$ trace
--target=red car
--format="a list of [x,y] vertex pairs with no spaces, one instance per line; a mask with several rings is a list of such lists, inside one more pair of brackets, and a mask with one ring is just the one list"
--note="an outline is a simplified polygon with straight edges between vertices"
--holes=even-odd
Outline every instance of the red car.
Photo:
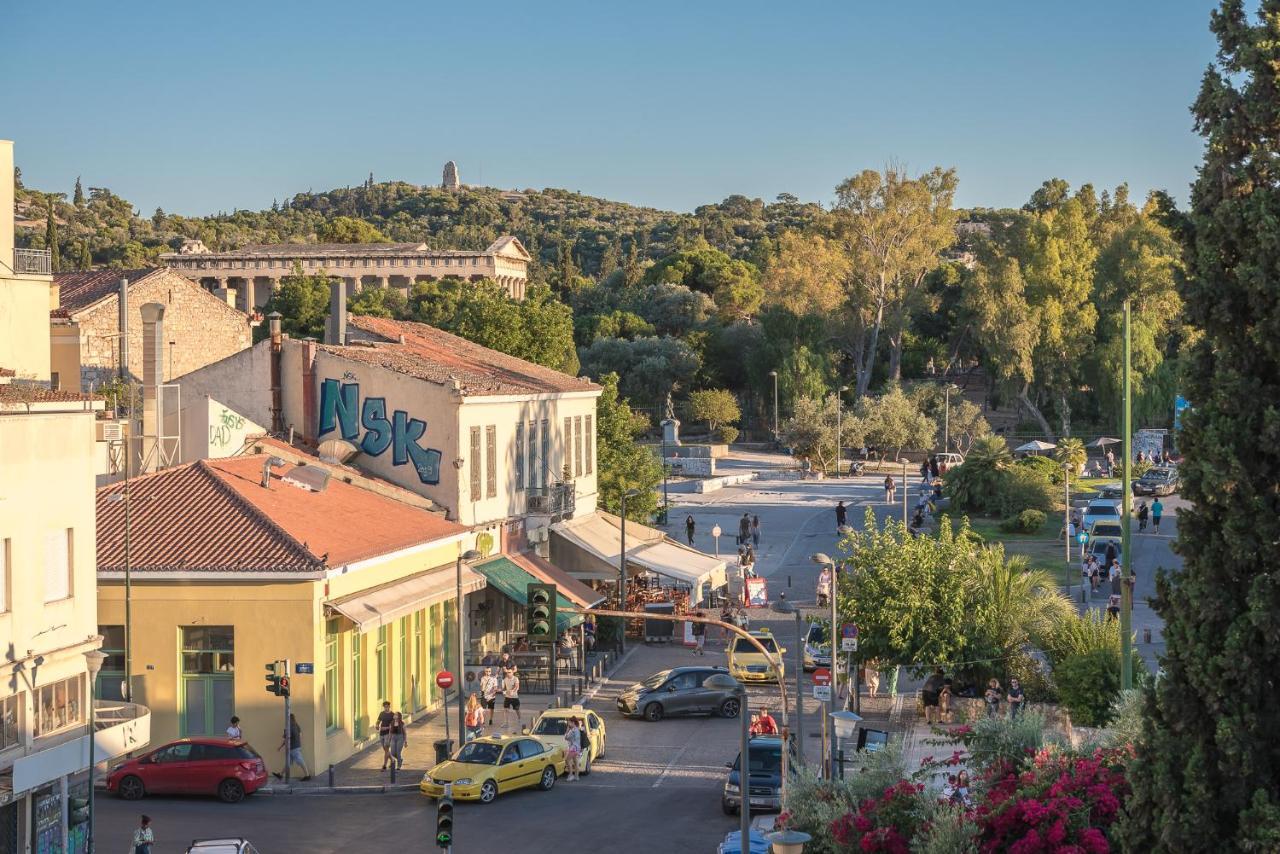
[[267,769],[261,756],[246,742],[240,739],[198,737],[179,739],[117,766],[107,777],[107,790],[126,800],[136,800],[148,794],[195,794],[216,795],[226,803],[238,802],[264,785],[268,779]]

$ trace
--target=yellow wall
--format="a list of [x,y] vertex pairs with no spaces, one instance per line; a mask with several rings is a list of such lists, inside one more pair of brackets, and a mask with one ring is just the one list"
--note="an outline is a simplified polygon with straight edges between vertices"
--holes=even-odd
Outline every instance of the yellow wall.
[[0,265],[0,366],[14,370],[19,378],[48,382],[50,376],[50,355],[49,310],[51,278],[35,276],[9,276],[6,268]]

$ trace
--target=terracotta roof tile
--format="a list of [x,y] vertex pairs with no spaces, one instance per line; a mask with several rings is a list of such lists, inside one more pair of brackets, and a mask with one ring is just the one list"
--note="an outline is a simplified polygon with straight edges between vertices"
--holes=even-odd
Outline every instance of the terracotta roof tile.
[[59,286],[59,308],[54,311],[55,316],[66,316],[117,293],[122,279],[128,278],[131,283],[137,283],[165,268],[154,267],[129,270],[99,270],[55,274],[54,283]]
[[73,391],[60,391],[33,384],[17,382],[0,383],[0,405],[13,404],[61,403],[74,402],[96,402],[105,400],[101,396]]
[[16,372],[12,369],[0,367],[0,377],[6,377],[11,378],[16,376]]
[[557,393],[599,390],[599,386],[584,378],[574,377],[479,345],[426,324],[357,315],[349,318],[349,325],[364,334],[369,343],[358,343],[345,346],[319,345],[322,351],[443,385],[457,379],[465,395],[522,395],[532,393]]
[[[217,460],[204,460],[131,480],[130,485],[130,559],[134,571],[236,572],[241,571],[312,572],[382,555],[463,532],[463,528],[426,512],[333,478],[317,493],[288,482],[293,466],[272,470],[269,488],[260,486],[266,454]],[[118,572],[124,564],[124,484],[120,482],[97,490],[98,569]]]

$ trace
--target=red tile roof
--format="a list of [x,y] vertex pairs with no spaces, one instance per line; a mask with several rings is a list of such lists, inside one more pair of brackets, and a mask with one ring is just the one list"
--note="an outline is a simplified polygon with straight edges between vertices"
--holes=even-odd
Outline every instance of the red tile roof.
[[447,384],[456,378],[465,395],[520,395],[532,393],[555,393],[599,390],[599,386],[584,378],[574,377],[479,345],[426,324],[357,315],[349,318],[349,324],[370,343],[356,343],[345,346],[319,345],[323,351],[439,384]]
[[[312,572],[378,556],[462,533],[466,530],[435,515],[331,477],[324,489],[316,493],[287,481],[294,466],[271,470],[269,488],[261,487],[263,465],[270,457],[264,454],[196,462],[130,480],[130,561],[133,571],[176,572]],[[121,571],[124,564],[124,483],[115,483],[97,490],[98,570]]]
[[12,369],[0,367],[0,377],[7,377],[11,378],[16,376],[16,372]]
[[63,391],[51,389],[38,385],[20,382],[0,383],[0,406],[7,404],[31,404],[85,402],[90,403],[104,401],[101,396],[73,391]]
[[131,284],[136,283],[164,269],[153,267],[129,270],[102,270],[62,273],[55,274],[54,283],[59,286],[59,308],[54,313],[59,316],[66,316],[70,313],[78,311],[103,299],[117,294],[121,280],[127,277]]

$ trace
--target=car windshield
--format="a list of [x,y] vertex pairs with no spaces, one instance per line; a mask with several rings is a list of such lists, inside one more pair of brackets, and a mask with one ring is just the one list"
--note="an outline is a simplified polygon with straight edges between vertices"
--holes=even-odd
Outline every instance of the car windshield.
[[[759,649],[749,640],[745,638],[739,638],[735,644],[734,651],[738,653],[759,653]],[[768,637],[755,638],[769,653],[777,653],[777,647],[773,639]]]
[[656,688],[661,686],[666,680],[671,671],[661,671],[644,680],[641,684],[647,688]]
[[1114,506],[1110,504],[1100,504],[1098,505],[1091,505],[1087,511],[1088,515],[1095,516],[1118,516],[1118,512]]
[[[749,752],[749,767],[751,775],[781,775],[781,751],[780,746],[767,747],[757,746],[752,746]],[[740,770],[741,754],[736,758],[733,766],[734,770]]]
[[455,757],[455,761],[474,764],[497,764],[501,749],[501,745],[481,742],[470,742],[461,749]]
[[829,632],[827,626],[823,624],[815,623],[810,625],[809,632],[806,641],[810,644],[816,646],[821,646],[829,643]]
[[538,735],[563,735],[567,727],[567,718],[557,717],[543,717],[538,720],[533,730],[533,734]]

